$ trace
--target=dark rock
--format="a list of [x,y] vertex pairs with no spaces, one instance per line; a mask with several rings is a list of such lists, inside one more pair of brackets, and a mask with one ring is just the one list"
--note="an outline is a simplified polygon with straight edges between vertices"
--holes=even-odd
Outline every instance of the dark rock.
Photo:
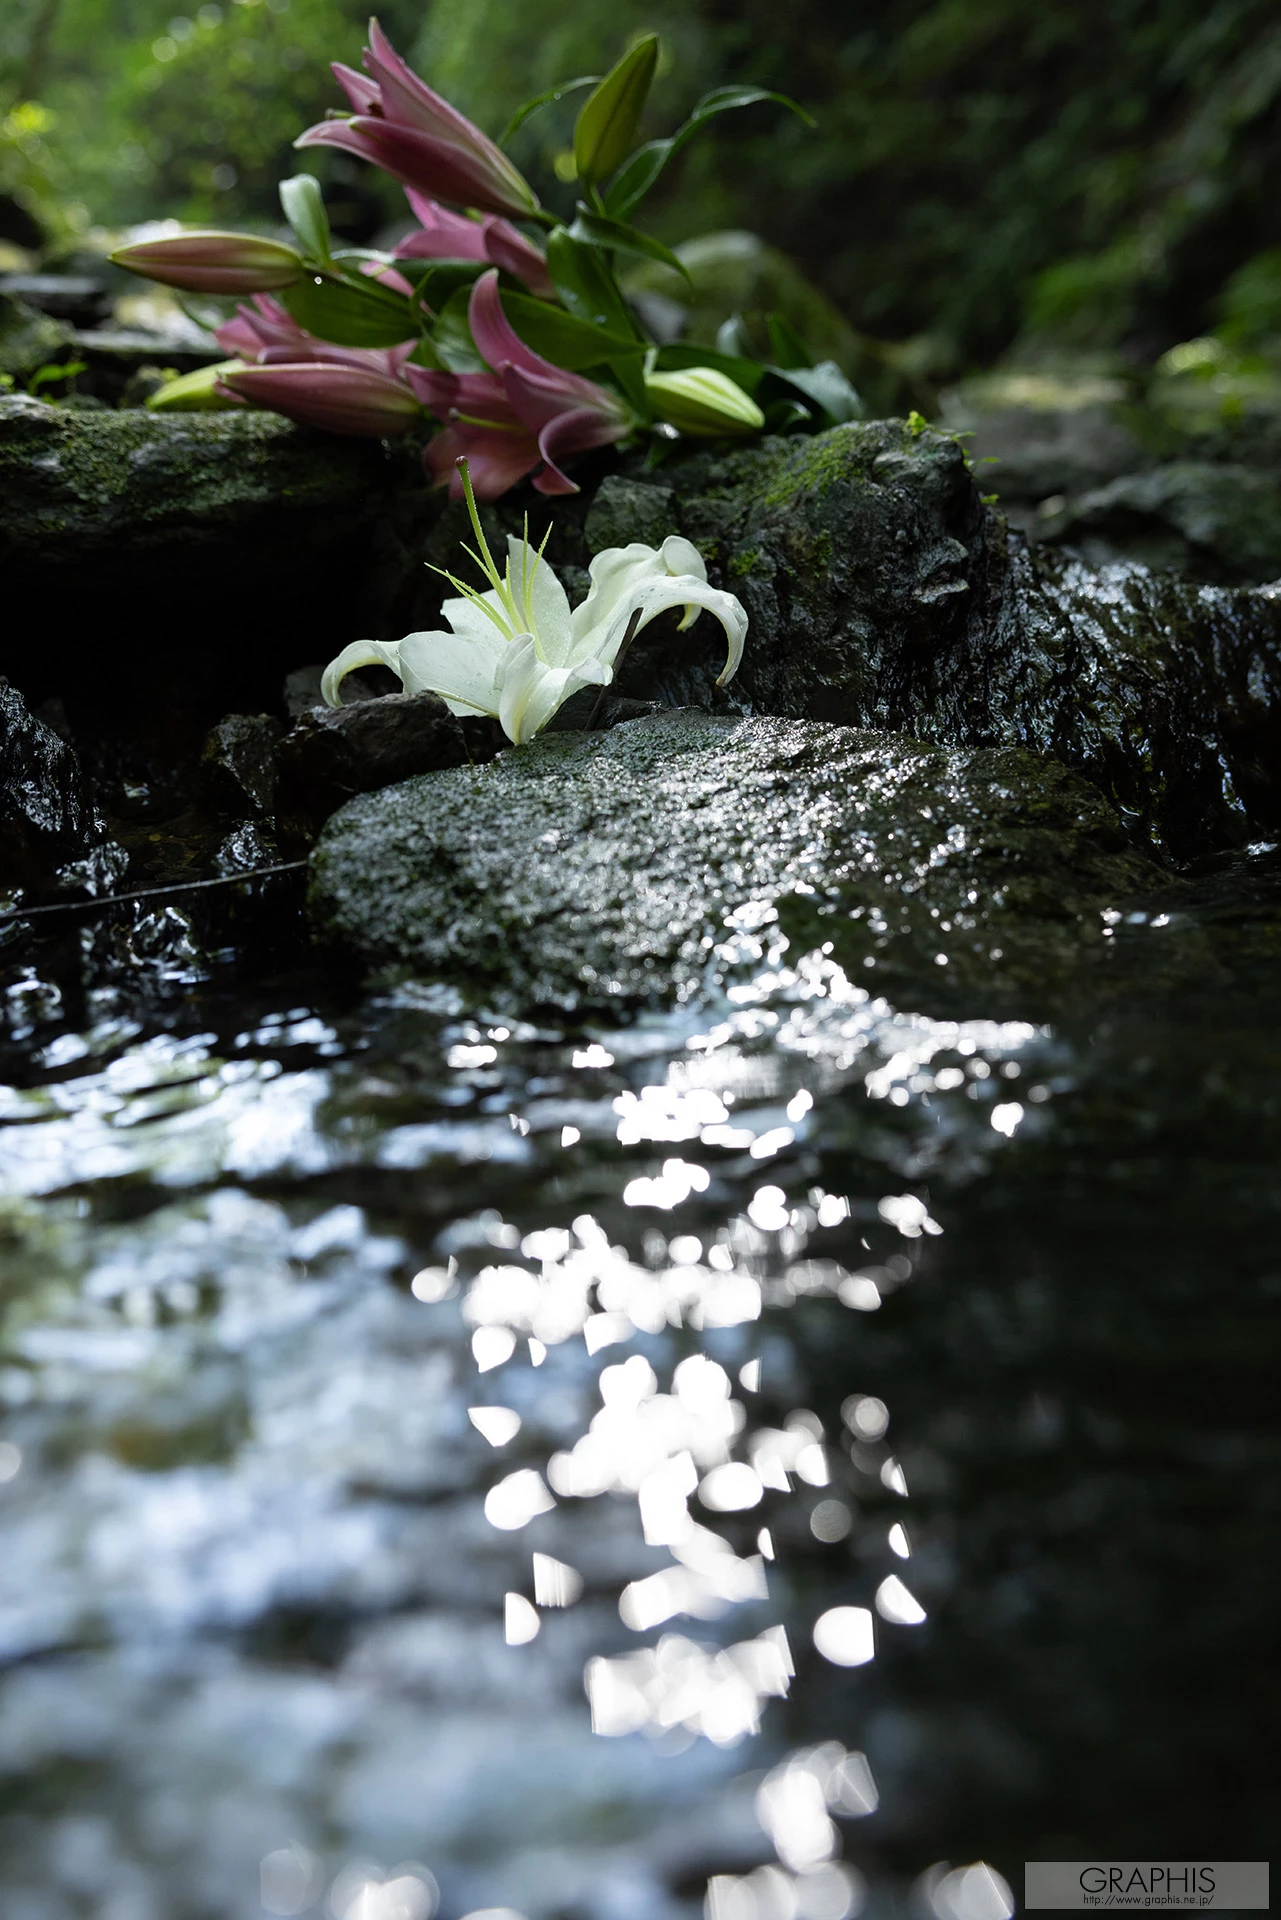
[[203,343],[192,329],[180,334],[164,335],[142,330],[108,329],[77,332],[74,337],[75,357],[85,362],[86,370],[79,382],[81,389],[116,406],[139,407],[174,373],[183,374],[227,357],[211,335]]
[[585,533],[589,550],[593,553],[612,546],[623,546],[635,540],[656,548],[680,527],[679,513],[673,492],[665,485],[644,483],[620,474],[606,476],[597,491],[587,515]]
[[0,566],[8,617],[45,637],[14,669],[29,699],[62,693],[73,725],[99,734],[130,727],[174,734],[178,715],[201,733],[228,708],[251,711],[273,704],[285,672],[301,659],[331,656],[367,630],[376,528],[391,498],[429,525],[434,512],[415,449],[323,435],[257,411],[164,417],[137,410],[83,414],[13,395],[0,401]]
[[225,875],[250,871],[275,861],[279,851],[274,839],[265,836],[260,826],[252,820],[244,822],[232,831],[220,845],[214,858],[214,866],[217,873]]
[[278,749],[282,817],[301,816],[304,822],[318,823],[355,795],[371,792],[428,771],[465,765],[472,756],[463,724],[435,693],[401,694],[334,707],[315,706],[304,712]]
[[[20,382],[25,382],[45,363],[70,359],[74,336],[70,328],[0,290],[0,372],[7,373]],[[5,429],[0,420],[0,433]]]
[[92,275],[12,272],[0,276],[0,291],[36,310],[80,328],[93,328],[109,316],[112,304],[111,292],[105,280]]
[[953,754],[908,739],[793,720],[725,718],[687,711],[652,716],[602,734],[550,735],[482,766],[441,771],[351,802],[330,822],[313,856],[310,907],[316,931],[352,951],[367,965],[449,977],[480,991],[557,1004],[687,998],[734,965],[742,940],[759,961],[753,930],[782,920],[795,956],[829,942],[853,981],[892,994],[910,984],[917,1004],[1042,1016],[1082,976],[1109,961],[1101,911],[1167,883],[1160,869],[1129,849],[1117,816],[1092,788],[1057,764],[1014,750]]
[[74,750],[48,726],[32,715],[11,683],[0,678],[0,884],[6,888],[26,886],[85,854],[105,839],[103,824],[95,809]]
[[[1097,574],[1049,553],[1036,558],[981,501],[961,445],[944,434],[880,422],[843,427],[809,440],[769,440],[738,452],[705,454],[664,470],[661,510],[678,507],[680,528],[707,556],[713,581],[738,594],[752,619],[742,668],[725,696],[712,691],[723,660],[718,631],[706,618],[688,635],[656,622],[630,654],[618,681],[621,694],[710,707],[732,703],[753,711],[904,731],[955,748],[1017,745],[1052,754],[1094,779],[1142,833],[1184,856],[1266,835],[1281,822],[1281,595],[1272,589],[1208,588],[1129,566]],[[644,481],[605,486],[610,532],[620,545],[641,525]]]
[[1168,462],[1144,472],[1128,474],[1072,500],[1042,503],[1039,537],[1074,550],[1093,567],[1128,558],[1201,581],[1264,583],[1281,577],[1281,491],[1276,476],[1251,467],[1221,462],[1184,460]]
[[998,492],[1003,507],[1015,518],[1019,506],[1094,489],[1144,465],[1149,453],[1134,429],[1134,411],[1127,383],[1113,374],[1078,366],[1071,369],[1007,368],[968,381],[942,395],[941,425],[967,435],[968,450],[988,489]]
[[284,680],[283,700],[286,716],[290,722],[296,721],[312,707],[323,705],[321,685],[325,668],[321,662],[292,670]]
[[272,816],[276,786],[276,752],[285,732],[280,722],[269,716],[232,714],[222,719],[209,733],[201,757],[200,767],[203,787],[217,806],[240,817],[247,813],[264,819]]

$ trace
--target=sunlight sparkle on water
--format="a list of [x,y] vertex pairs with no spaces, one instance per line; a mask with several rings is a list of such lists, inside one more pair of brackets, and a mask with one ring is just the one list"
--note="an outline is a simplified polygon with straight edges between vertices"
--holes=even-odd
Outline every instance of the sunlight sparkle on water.
[[829,1610],[820,1616],[813,1627],[813,1641],[819,1653],[832,1664],[847,1667],[865,1664],[875,1656],[873,1617],[868,1608],[841,1606]]

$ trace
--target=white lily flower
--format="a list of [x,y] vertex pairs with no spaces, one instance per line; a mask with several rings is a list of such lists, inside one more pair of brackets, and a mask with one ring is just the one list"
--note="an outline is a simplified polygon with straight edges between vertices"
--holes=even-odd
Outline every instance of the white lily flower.
[[341,681],[352,669],[378,663],[393,670],[407,692],[436,691],[454,713],[496,716],[514,745],[532,740],[571,695],[586,685],[609,686],[618,660],[637,632],[670,607],[683,606],[682,632],[706,609],[722,624],[728,643],[727,661],[716,685],[725,685],[740,664],[748,622],[738,598],[708,586],[705,562],[691,542],[672,535],[656,550],[638,543],[597,553],[589,565],[591,587],[583,604],[571,612],[563,586],[528,538],[509,537],[506,568],[500,576],[481,529],[465,461],[459,462],[480,554],[472,554],[491,584],[479,593],[447,574],[463,597],[445,601],[442,611],[452,630],[412,633],[398,642],[357,641],[347,646],[325,670],[321,694],[330,705],[339,706]]

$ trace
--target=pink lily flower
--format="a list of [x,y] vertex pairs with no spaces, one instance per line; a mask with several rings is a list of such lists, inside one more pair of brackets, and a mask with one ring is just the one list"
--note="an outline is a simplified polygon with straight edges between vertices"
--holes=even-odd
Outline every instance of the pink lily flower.
[[494,214],[522,217],[538,209],[537,196],[499,147],[420,79],[397,54],[376,20],[370,20],[370,43],[363,56],[368,78],[338,63],[332,69],[355,111],[353,117],[328,120],[306,130],[294,144],[298,147],[329,144],[356,153],[427,196]]
[[405,382],[370,367],[316,360],[300,362],[268,361],[226,372],[217,383],[220,389],[260,407],[272,409],[302,424],[353,437],[387,438],[404,434],[422,419],[422,408]]
[[482,261],[507,271],[523,281],[536,296],[551,299],[555,292],[542,252],[508,221],[492,214],[477,221],[451,211],[409,187],[406,195],[421,226],[395,248],[396,257]]
[[221,376],[217,391],[279,412],[299,422],[349,436],[382,438],[403,434],[422,419],[421,406],[405,382],[402,370],[416,343],[411,340],[390,349],[352,349],[332,345],[303,330],[277,301],[258,295],[252,307],[242,304],[234,318],[215,330],[222,348],[248,364]]
[[452,497],[462,497],[462,482],[454,464],[461,454],[468,457],[477,498],[495,499],[541,462],[542,468],[533,485],[545,495],[569,494],[580,490],[559,465],[566,458],[623,439],[633,422],[621,398],[594,382],[553,365],[529,349],[506,320],[499,295],[496,269],[479,279],[469,302],[469,321],[476,346],[493,371],[481,374],[451,374],[407,365],[404,375],[417,395],[446,425],[432,440],[423,456],[438,485],[449,483]]
[[139,242],[115,250],[110,257],[115,264],[154,281],[188,291],[222,294],[250,293],[289,286],[301,277],[304,262],[295,250],[283,243],[256,236],[213,230],[192,229],[182,233]]
[[413,339],[388,349],[341,348],[310,333],[298,325],[279,302],[262,295],[256,296],[252,308],[242,303],[232,319],[215,330],[215,337],[227,353],[256,364],[288,364],[318,362],[369,369],[396,379],[418,343]]

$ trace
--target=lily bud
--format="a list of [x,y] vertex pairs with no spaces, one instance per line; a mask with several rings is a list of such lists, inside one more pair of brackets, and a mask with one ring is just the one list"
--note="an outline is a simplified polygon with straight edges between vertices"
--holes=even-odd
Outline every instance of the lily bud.
[[303,259],[294,249],[282,243],[256,236],[212,230],[191,230],[183,233],[135,243],[116,250],[110,257],[114,264],[160,283],[187,291],[217,294],[247,294],[272,291],[292,285],[303,272]]
[[410,389],[402,381],[368,367],[314,361],[241,367],[220,377],[229,391],[256,406],[275,410],[305,425],[356,437],[383,438],[402,435],[423,418],[423,410]]
[[645,375],[645,387],[657,416],[687,435],[704,437],[751,434],[763,428],[765,415],[748,394],[726,375],[711,367],[697,367],[678,371]]
[[245,404],[218,384],[230,373],[240,371],[245,364],[238,358],[206,366],[169,380],[145,400],[147,410],[169,412],[228,410]]

